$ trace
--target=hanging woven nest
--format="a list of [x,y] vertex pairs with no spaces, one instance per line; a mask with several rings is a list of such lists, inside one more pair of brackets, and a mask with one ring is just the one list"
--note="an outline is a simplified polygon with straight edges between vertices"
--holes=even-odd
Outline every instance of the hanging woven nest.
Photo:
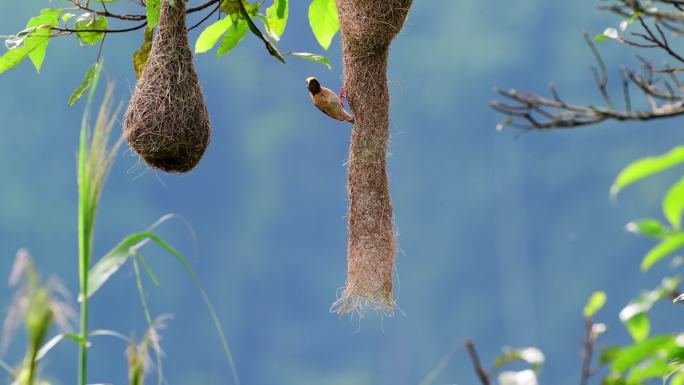
[[342,42],[344,65],[344,83],[350,107],[355,117],[348,162],[348,191],[350,203],[348,218],[349,235],[348,248],[348,274],[346,286],[340,298],[333,304],[332,311],[342,314],[353,311],[362,313],[367,309],[378,310],[391,315],[396,306],[392,291],[396,241],[393,223],[393,212],[389,191],[386,161],[389,136],[389,111],[390,99],[386,76],[390,44],[403,27],[412,0],[337,0]]
[[176,8],[172,7],[166,0],[162,0],[160,16],[150,54],[128,106],[125,116],[124,127],[125,135],[130,145],[144,160],[150,167],[169,172],[187,172],[194,168],[200,161],[210,141],[211,128],[208,114],[203,95],[193,63],[193,56],[188,41],[185,18],[185,5],[187,0],[175,0]]

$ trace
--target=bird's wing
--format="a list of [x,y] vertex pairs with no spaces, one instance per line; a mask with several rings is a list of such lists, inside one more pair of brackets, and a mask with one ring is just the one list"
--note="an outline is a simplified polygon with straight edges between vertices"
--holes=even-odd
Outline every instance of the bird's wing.
[[336,93],[331,90],[327,88],[322,88],[322,93],[324,93],[329,105],[333,109],[332,114],[334,114],[336,119],[341,121],[354,122],[354,117],[349,113],[345,109],[340,99]]
[[322,88],[320,92],[316,95],[311,96],[313,97],[315,106],[324,113],[334,119],[345,121],[343,107],[339,103],[339,101],[335,93],[328,89]]

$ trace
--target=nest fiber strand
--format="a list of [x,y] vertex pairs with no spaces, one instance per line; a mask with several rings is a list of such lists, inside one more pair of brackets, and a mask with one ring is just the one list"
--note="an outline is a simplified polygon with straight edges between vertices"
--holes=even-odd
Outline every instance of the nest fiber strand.
[[393,223],[392,205],[389,193],[386,159],[389,136],[389,111],[390,99],[386,74],[390,44],[403,27],[412,0],[337,0],[342,40],[344,67],[344,83],[350,107],[355,117],[348,162],[348,191],[350,203],[348,219],[349,232],[348,253],[348,274],[346,287],[341,296],[333,305],[332,310],[340,314],[355,311],[362,312],[368,309],[375,309],[391,315],[396,306],[392,292],[392,283],[396,245]]
[[208,113],[193,62],[192,51],[189,47],[185,19],[185,0],[175,0],[176,8],[171,7],[167,1],[162,1],[160,16],[150,55],[130,101],[125,115],[124,130],[130,145],[145,161],[150,167],[169,172],[187,172],[197,165],[209,144],[211,129]]

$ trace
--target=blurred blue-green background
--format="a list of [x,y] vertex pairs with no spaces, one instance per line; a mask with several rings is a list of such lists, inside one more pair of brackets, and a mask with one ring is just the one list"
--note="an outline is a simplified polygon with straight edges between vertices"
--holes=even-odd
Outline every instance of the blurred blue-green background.
[[[580,35],[584,27],[593,35],[620,21],[595,9],[596,1],[519,0],[507,3],[492,0],[416,1],[405,29],[393,45],[389,73],[392,96],[390,178],[401,252],[397,257],[396,296],[402,311],[393,317],[341,318],[327,312],[346,276],[346,169],[350,126],[328,119],[311,105],[303,80],[313,74],[335,90],[342,84],[338,36],[327,53],[334,68],[292,58],[286,66],[269,57],[260,42],[250,36],[234,51],[219,59],[212,53],[197,56],[196,62],[213,124],[213,140],[201,164],[188,175],[169,175],[148,170],[128,148],[118,156],[102,200],[95,238],[96,254],[100,256],[126,234],[143,229],[167,212],[179,213],[194,226],[198,249],[181,221],[162,226],[161,234],[191,258],[223,320],[243,384],[416,385],[454,343],[472,335],[485,361],[505,346],[539,346],[548,356],[541,382],[563,385],[577,382],[580,367],[581,309],[593,290],[605,290],[610,300],[598,319],[610,324],[605,343],[627,341],[629,336],[619,323],[616,312],[641,290],[655,286],[667,268],[665,263],[645,275],[637,271],[640,258],[652,243],[624,232],[624,223],[638,217],[659,215],[659,196],[675,175],[667,175],[629,189],[614,207],[608,200],[608,188],[619,169],[637,157],[664,152],[680,141],[678,119],[644,124],[606,124],[595,127],[518,136],[514,128],[498,134],[494,128],[501,117],[488,108],[495,85],[543,92],[552,79],[567,98],[587,103],[600,103],[588,66],[593,60]],[[60,276],[72,292],[77,291],[75,158],[82,103],[68,109],[66,99],[98,55],[95,47],[80,47],[73,37],[52,40],[41,75],[28,62],[0,75],[0,276],[7,277],[16,250],[28,247],[44,273]],[[144,251],[159,276],[161,288],[146,282],[153,313],[176,315],[164,332],[165,368],[169,385],[229,384],[230,374],[206,309],[186,273],[164,252],[151,248]],[[146,328],[130,265],[125,267],[93,298],[91,325],[140,336]],[[107,77],[116,82],[118,99],[124,108],[135,82],[130,56],[142,41],[142,32],[107,36],[103,52]],[[91,346],[90,383],[126,384],[125,348],[119,341],[100,338]],[[308,1],[291,1],[289,25],[279,47],[284,50],[320,52],[307,22]],[[15,33],[41,8],[60,5],[33,0],[0,3],[0,33]],[[76,347],[66,342],[49,356],[44,372],[58,384],[76,383]],[[436,384],[473,384],[477,382],[464,349],[458,348]],[[612,70],[622,63],[635,64],[634,51],[608,41],[600,46]],[[676,321],[663,307],[652,328],[665,330]],[[5,359],[18,362],[24,344],[16,340]],[[7,309],[12,290],[0,287],[0,308]],[[616,77],[610,85],[620,94]]]

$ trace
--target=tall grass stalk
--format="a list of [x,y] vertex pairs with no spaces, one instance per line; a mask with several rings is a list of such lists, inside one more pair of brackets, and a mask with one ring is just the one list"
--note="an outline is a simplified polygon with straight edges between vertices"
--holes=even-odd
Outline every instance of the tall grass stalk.
[[78,241],[80,320],[78,374],[78,385],[86,385],[87,381],[88,309],[88,273],[91,267],[94,228],[96,213],[103,186],[114,157],[122,141],[121,139],[109,148],[108,138],[116,121],[116,111],[112,111],[113,84],[108,84],[101,107],[92,127],[90,120],[90,110],[94,93],[100,76],[101,67],[98,67],[93,81],[91,85],[80,130],[80,142],[78,156]]

